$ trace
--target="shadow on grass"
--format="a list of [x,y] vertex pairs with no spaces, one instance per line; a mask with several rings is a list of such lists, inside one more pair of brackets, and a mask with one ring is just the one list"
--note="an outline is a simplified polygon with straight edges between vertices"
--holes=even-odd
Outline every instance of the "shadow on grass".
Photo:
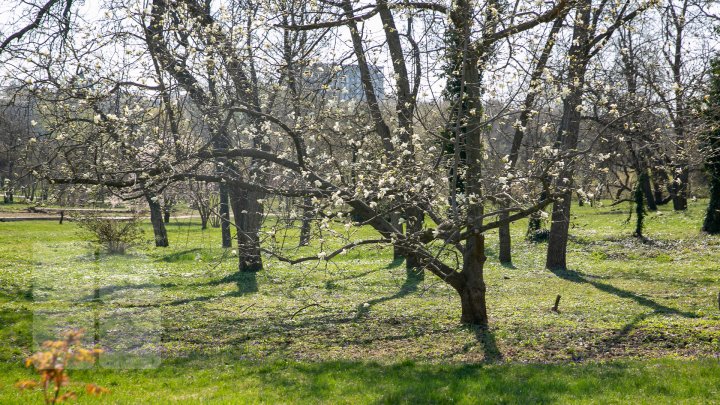
[[221,279],[203,283],[200,285],[209,286],[214,286],[231,283],[236,283],[238,291],[232,295],[238,296],[258,292],[257,275],[255,272],[236,272]]
[[197,248],[190,249],[174,253],[166,255],[157,260],[162,262],[174,263],[184,261],[194,261],[197,253],[199,253],[202,249]]
[[134,284],[116,285],[104,286],[94,289],[93,293],[78,299],[78,302],[89,302],[97,300],[98,296],[105,298],[108,296],[118,292],[130,290],[145,290],[154,291],[154,289],[176,287],[178,284],[170,283],[143,283],[141,284]]
[[476,338],[478,342],[483,350],[485,363],[495,363],[503,361],[503,356],[497,345],[497,342],[493,332],[489,329],[477,327],[473,327],[474,329]]
[[[306,387],[301,388],[301,395],[308,398],[331,398],[337,394],[336,384],[328,384],[329,381],[351,379],[364,391],[372,395],[373,403],[448,403],[463,398],[469,403],[550,403],[564,391],[568,390],[568,381],[562,382],[542,368],[527,367],[519,370],[478,365],[420,365],[410,362],[393,365],[363,364],[337,362],[339,363],[307,364],[293,366],[300,372],[309,378],[302,380]],[[277,373],[269,372],[260,374],[264,381],[270,383]],[[288,378],[284,386],[298,388],[298,382]]]
[[[197,302],[205,302],[213,300],[217,300],[229,297],[235,297],[258,292],[258,287],[256,273],[252,272],[237,272],[222,279],[213,281],[207,283],[193,284],[188,285],[189,287],[196,286],[213,286],[235,282],[238,290],[233,292],[222,294],[212,294],[208,295],[184,298],[171,301],[136,305],[127,305],[128,308],[135,307],[135,308],[148,307],[170,306],[171,307],[184,305]],[[143,288],[145,285],[137,285],[135,286],[129,286],[129,288]],[[163,286],[175,286],[171,284],[164,284]]]
[[32,345],[32,329],[33,315],[31,311],[24,309],[19,310],[0,310],[0,363],[4,362],[15,361],[20,362],[24,357],[28,355]]
[[612,348],[616,347],[623,342],[637,326],[640,322],[657,313],[658,312],[652,312],[650,313],[640,314],[635,317],[622,328],[618,330],[610,336],[601,340],[596,344],[589,346],[585,353],[578,355],[573,355],[573,361],[580,361],[586,358],[590,358],[597,357],[605,353],[610,352]]
[[258,292],[257,276],[255,272],[239,272],[235,274],[235,280],[238,290],[236,295],[242,296],[240,295],[250,294]]
[[398,292],[392,295],[371,300],[358,306],[355,318],[356,320],[364,318],[369,312],[374,305],[397,299],[404,297],[418,290],[418,287],[424,278],[422,273],[415,273],[409,271],[405,281]]
[[197,227],[200,232],[201,230],[201,224],[199,220],[199,218],[197,221],[193,222],[193,221],[189,222],[180,220],[175,221],[171,221],[169,224],[165,224],[166,226],[181,227]]
[[[79,381],[91,381],[113,388],[109,401],[124,403],[137,403],[152,398],[163,398],[167,401],[188,401],[201,402],[207,400],[224,403],[358,403],[377,404],[414,403],[538,404],[579,402],[610,403],[699,403],[711,401],[715,393],[720,367],[716,361],[699,361],[688,363],[670,361],[585,363],[570,366],[566,364],[430,364],[407,362],[392,364],[345,361],[309,362],[268,361],[259,363],[228,358],[232,363],[222,363],[218,357],[205,355],[165,362],[160,368],[147,370],[75,370],[73,376]],[[16,379],[26,371],[23,367],[0,365],[0,373],[13,376],[4,380]]]
[[373,269],[364,272],[343,277],[337,279],[332,281],[344,281],[362,278],[373,273],[380,271],[380,269]]
[[385,267],[386,269],[390,269],[399,267],[405,261],[404,257],[400,257],[396,258]]
[[630,299],[641,305],[651,309],[657,313],[661,313],[677,315],[688,318],[697,318],[696,314],[680,310],[660,304],[648,298],[643,297],[633,292],[621,289],[608,284],[592,280],[587,275],[577,271],[571,270],[551,270],[551,272],[560,278],[571,282],[588,284],[604,292],[615,295],[621,298]]

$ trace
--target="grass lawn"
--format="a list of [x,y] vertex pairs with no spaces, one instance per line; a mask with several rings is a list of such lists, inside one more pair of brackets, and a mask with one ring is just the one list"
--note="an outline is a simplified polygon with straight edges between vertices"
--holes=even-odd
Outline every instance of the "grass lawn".
[[[31,375],[21,361],[35,349],[33,343],[52,337],[60,328],[84,327],[89,340],[111,348],[98,368],[74,371],[72,380],[98,382],[114,391],[104,399],[123,403],[213,400],[220,402],[485,402],[489,403],[576,402],[690,403],[715,401],[720,375],[720,313],[717,300],[720,284],[720,239],[699,233],[705,201],[697,201],[684,213],[673,213],[668,206],[647,217],[648,244],[632,239],[633,223],[625,223],[630,207],[574,207],[568,272],[551,272],[543,269],[545,245],[524,242],[525,221],[514,225],[514,267],[501,266],[496,259],[496,233],[488,236],[487,284],[491,329],[485,333],[459,324],[459,300],[452,290],[429,273],[423,281],[407,280],[403,264],[393,262],[391,248],[359,248],[328,262],[312,262],[291,266],[266,258],[266,269],[257,274],[236,275],[232,252],[219,248],[219,230],[201,231],[197,220],[181,219],[168,226],[171,248],[156,249],[148,242],[125,256],[98,254],[72,223],[45,221],[0,223],[0,403],[24,403],[40,393],[18,393],[12,384]],[[330,237],[312,247],[287,253],[297,255],[334,246]],[[562,295],[559,314],[549,310],[557,294]],[[373,231],[361,228],[355,238],[369,237]],[[296,235],[290,234],[284,243],[294,247]]]

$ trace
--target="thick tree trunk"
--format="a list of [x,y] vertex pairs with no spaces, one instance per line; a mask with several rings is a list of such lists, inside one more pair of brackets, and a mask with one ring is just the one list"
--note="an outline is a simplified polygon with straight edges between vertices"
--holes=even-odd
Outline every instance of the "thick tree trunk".
[[228,186],[224,182],[219,184],[219,209],[221,230],[222,248],[228,248],[232,247],[230,225],[230,215]]
[[640,185],[644,194],[646,202],[646,206],[647,210],[652,211],[657,211],[657,205],[655,202],[655,197],[653,193],[650,178],[647,174],[643,176],[640,176],[641,183]]
[[238,268],[240,272],[256,272],[262,270],[263,266],[261,256],[259,235],[262,219],[263,211],[263,207],[257,200],[262,198],[263,196],[256,192],[252,192],[232,186],[230,190],[232,207],[235,220],[237,235],[239,264]]
[[163,216],[161,204],[150,194],[146,193],[145,196],[150,209],[150,217],[153,229],[156,247],[165,247],[169,246],[169,242],[166,229],[163,220]]
[[705,232],[712,234],[716,234],[720,233],[720,173],[710,173],[710,198],[707,210],[702,229]]
[[664,172],[657,170],[651,170],[651,180],[653,192],[653,196],[656,206],[662,205],[664,200],[663,191],[663,185],[660,179],[664,177]]
[[[456,287],[461,299],[461,322],[478,325],[484,328],[488,325],[486,302],[486,289],[483,270],[486,258],[485,254],[484,235],[477,229],[482,226],[484,212],[482,178],[482,164],[484,156],[483,137],[484,122],[482,118],[482,72],[478,66],[484,66],[492,51],[490,46],[480,48],[470,47],[473,16],[473,3],[468,1],[458,1],[450,14],[450,18],[457,31],[459,50],[463,53],[457,55],[461,74],[458,92],[462,101],[457,103],[453,133],[456,140],[455,145],[456,151],[464,150],[467,158],[464,180],[466,195],[474,195],[476,199],[470,199],[467,209],[466,228],[473,233],[467,240],[463,252],[463,268],[461,275],[464,281]],[[488,12],[486,32],[493,32],[497,27],[497,20]],[[461,163],[457,160],[459,155],[455,153],[456,163]],[[470,111],[476,111],[475,115],[466,113]]]
[[569,235],[570,214],[571,206],[571,191],[566,191],[561,199],[553,204],[552,221],[548,241],[548,245],[546,261],[546,268],[551,269],[566,269],[566,254]]
[[678,211],[687,210],[687,198],[689,175],[689,168],[685,165],[679,166],[680,173],[676,177],[673,182],[673,199],[672,197],[673,205],[673,210]]
[[484,265],[486,258],[484,252],[484,236],[481,234],[469,238],[466,247],[466,251],[464,258],[462,274],[465,281],[463,288],[458,291],[461,301],[461,322],[486,327],[488,326],[488,318],[486,306],[486,286],[484,280]]

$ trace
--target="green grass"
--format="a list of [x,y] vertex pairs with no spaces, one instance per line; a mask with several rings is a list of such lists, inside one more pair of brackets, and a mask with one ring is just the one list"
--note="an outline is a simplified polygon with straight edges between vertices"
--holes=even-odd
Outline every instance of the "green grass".
[[[126,403],[197,403],[202,401],[217,403],[348,403],[463,403],[468,404],[527,403],[626,403],[649,404],[710,403],[718,397],[720,380],[720,364],[715,360],[695,361],[618,361],[610,363],[564,364],[504,364],[500,365],[440,364],[419,364],[408,362],[388,365],[358,362],[275,362],[260,364],[241,361],[207,368],[197,368],[174,364],[153,370],[83,371],[72,374],[75,379],[95,382],[111,389],[113,393],[103,398],[103,402]],[[30,394],[0,387],[0,401],[4,404],[26,404]],[[0,384],[10,384],[22,374],[13,369],[0,375]],[[81,395],[79,403],[96,403],[97,399]],[[72,383],[71,388],[82,390],[80,383]]]
[[[714,359],[720,345],[720,316],[717,299],[720,277],[720,239],[699,233],[705,202],[698,201],[685,213],[673,213],[668,206],[646,217],[648,244],[632,239],[633,223],[625,223],[630,207],[575,207],[569,251],[570,271],[552,273],[543,268],[545,245],[524,242],[525,221],[513,225],[514,267],[501,266],[496,259],[496,233],[488,234],[487,283],[491,330],[482,332],[460,325],[457,294],[430,274],[422,281],[407,281],[403,265],[392,262],[391,248],[361,248],[330,261],[292,266],[266,258],[266,269],[258,274],[237,275],[233,254],[220,248],[217,229],[201,231],[196,221],[181,219],[169,225],[171,248],[155,249],[149,241],[126,256],[97,255],[72,223],[60,225],[53,221],[0,223],[0,365],[0,403],[24,402],[31,394],[18,394],[11,384],[30,375],[20,364],[38,341],[62,327],[83,326],[95,334],[101,345],[125,348],[139,362],[157,369],[76,371],[72,379],[98,382],[112,388],[111,400],[127,403],[149,400],[191,402],[203,399],[225,402],[450,402],[601,402],[675,403],[713,401],[718,384],[720,363]],[[549,310],[558,294],[562,295],[559,314]],[[361,228],[353,238],[371,237],[373,231]],[[287,253],[298,256],[318,248],[314,246]],[[324,250],[340,243],[326,238]],[[287,245],[292,246],[297,235],[290,232]],[[102,300],[92,299],[96,289]]]

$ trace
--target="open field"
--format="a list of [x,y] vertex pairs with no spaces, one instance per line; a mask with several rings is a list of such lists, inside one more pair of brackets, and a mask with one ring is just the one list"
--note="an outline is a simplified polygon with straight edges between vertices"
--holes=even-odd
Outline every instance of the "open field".
[[[181,218],[168,226],[171,248],[159,249],[146,244],[126,256],[106,256],[88,244],[73,224],[44,221],[0,223],[0,403],[25,401],[31,393],[19,394],[11,385],[31,374],[20,365],[36,340],[59,327],[84,326],[99,343],[129,350],[131,359],[119,359],[151,370],[113,370],[106,368],[77,372],[72,379],[93,380],[114,390],[108,399],[128,403],[151,398],[192,402],[200,398],[228,402],[296,401],[301,402],[450,402],[582,402],[591,393],[593,402],[712,402],[720,380],[720,311],[717,304],[720,285],[720,239],[698,232],[706,201],[697,201],[684,213],[673,213],[668,206],[647,217],[645,245],[631,237],[633,222],[626,224],[629,207],[575,208],[569,251],[570,271],[553,273],[543,268],[545,245],[524,242],[525,221],[513,225],[515,267],[500,266],[494,256],[496,235],[488,236],[487,282],[491,328],[485,332],[459,325],[460,306],[454,291],[428,273],[424,281],[407,279],[403,264],[392,262],[392,249],[359,248],[330,261],[292,266],[267,259],[264,272],[236,275],[233,252],[220,249],[218,229],[202,231],[196,221]],[[562,296],[559,313],[549,311],[557,294]],[[293,234],[284,243],[294,245]]]

